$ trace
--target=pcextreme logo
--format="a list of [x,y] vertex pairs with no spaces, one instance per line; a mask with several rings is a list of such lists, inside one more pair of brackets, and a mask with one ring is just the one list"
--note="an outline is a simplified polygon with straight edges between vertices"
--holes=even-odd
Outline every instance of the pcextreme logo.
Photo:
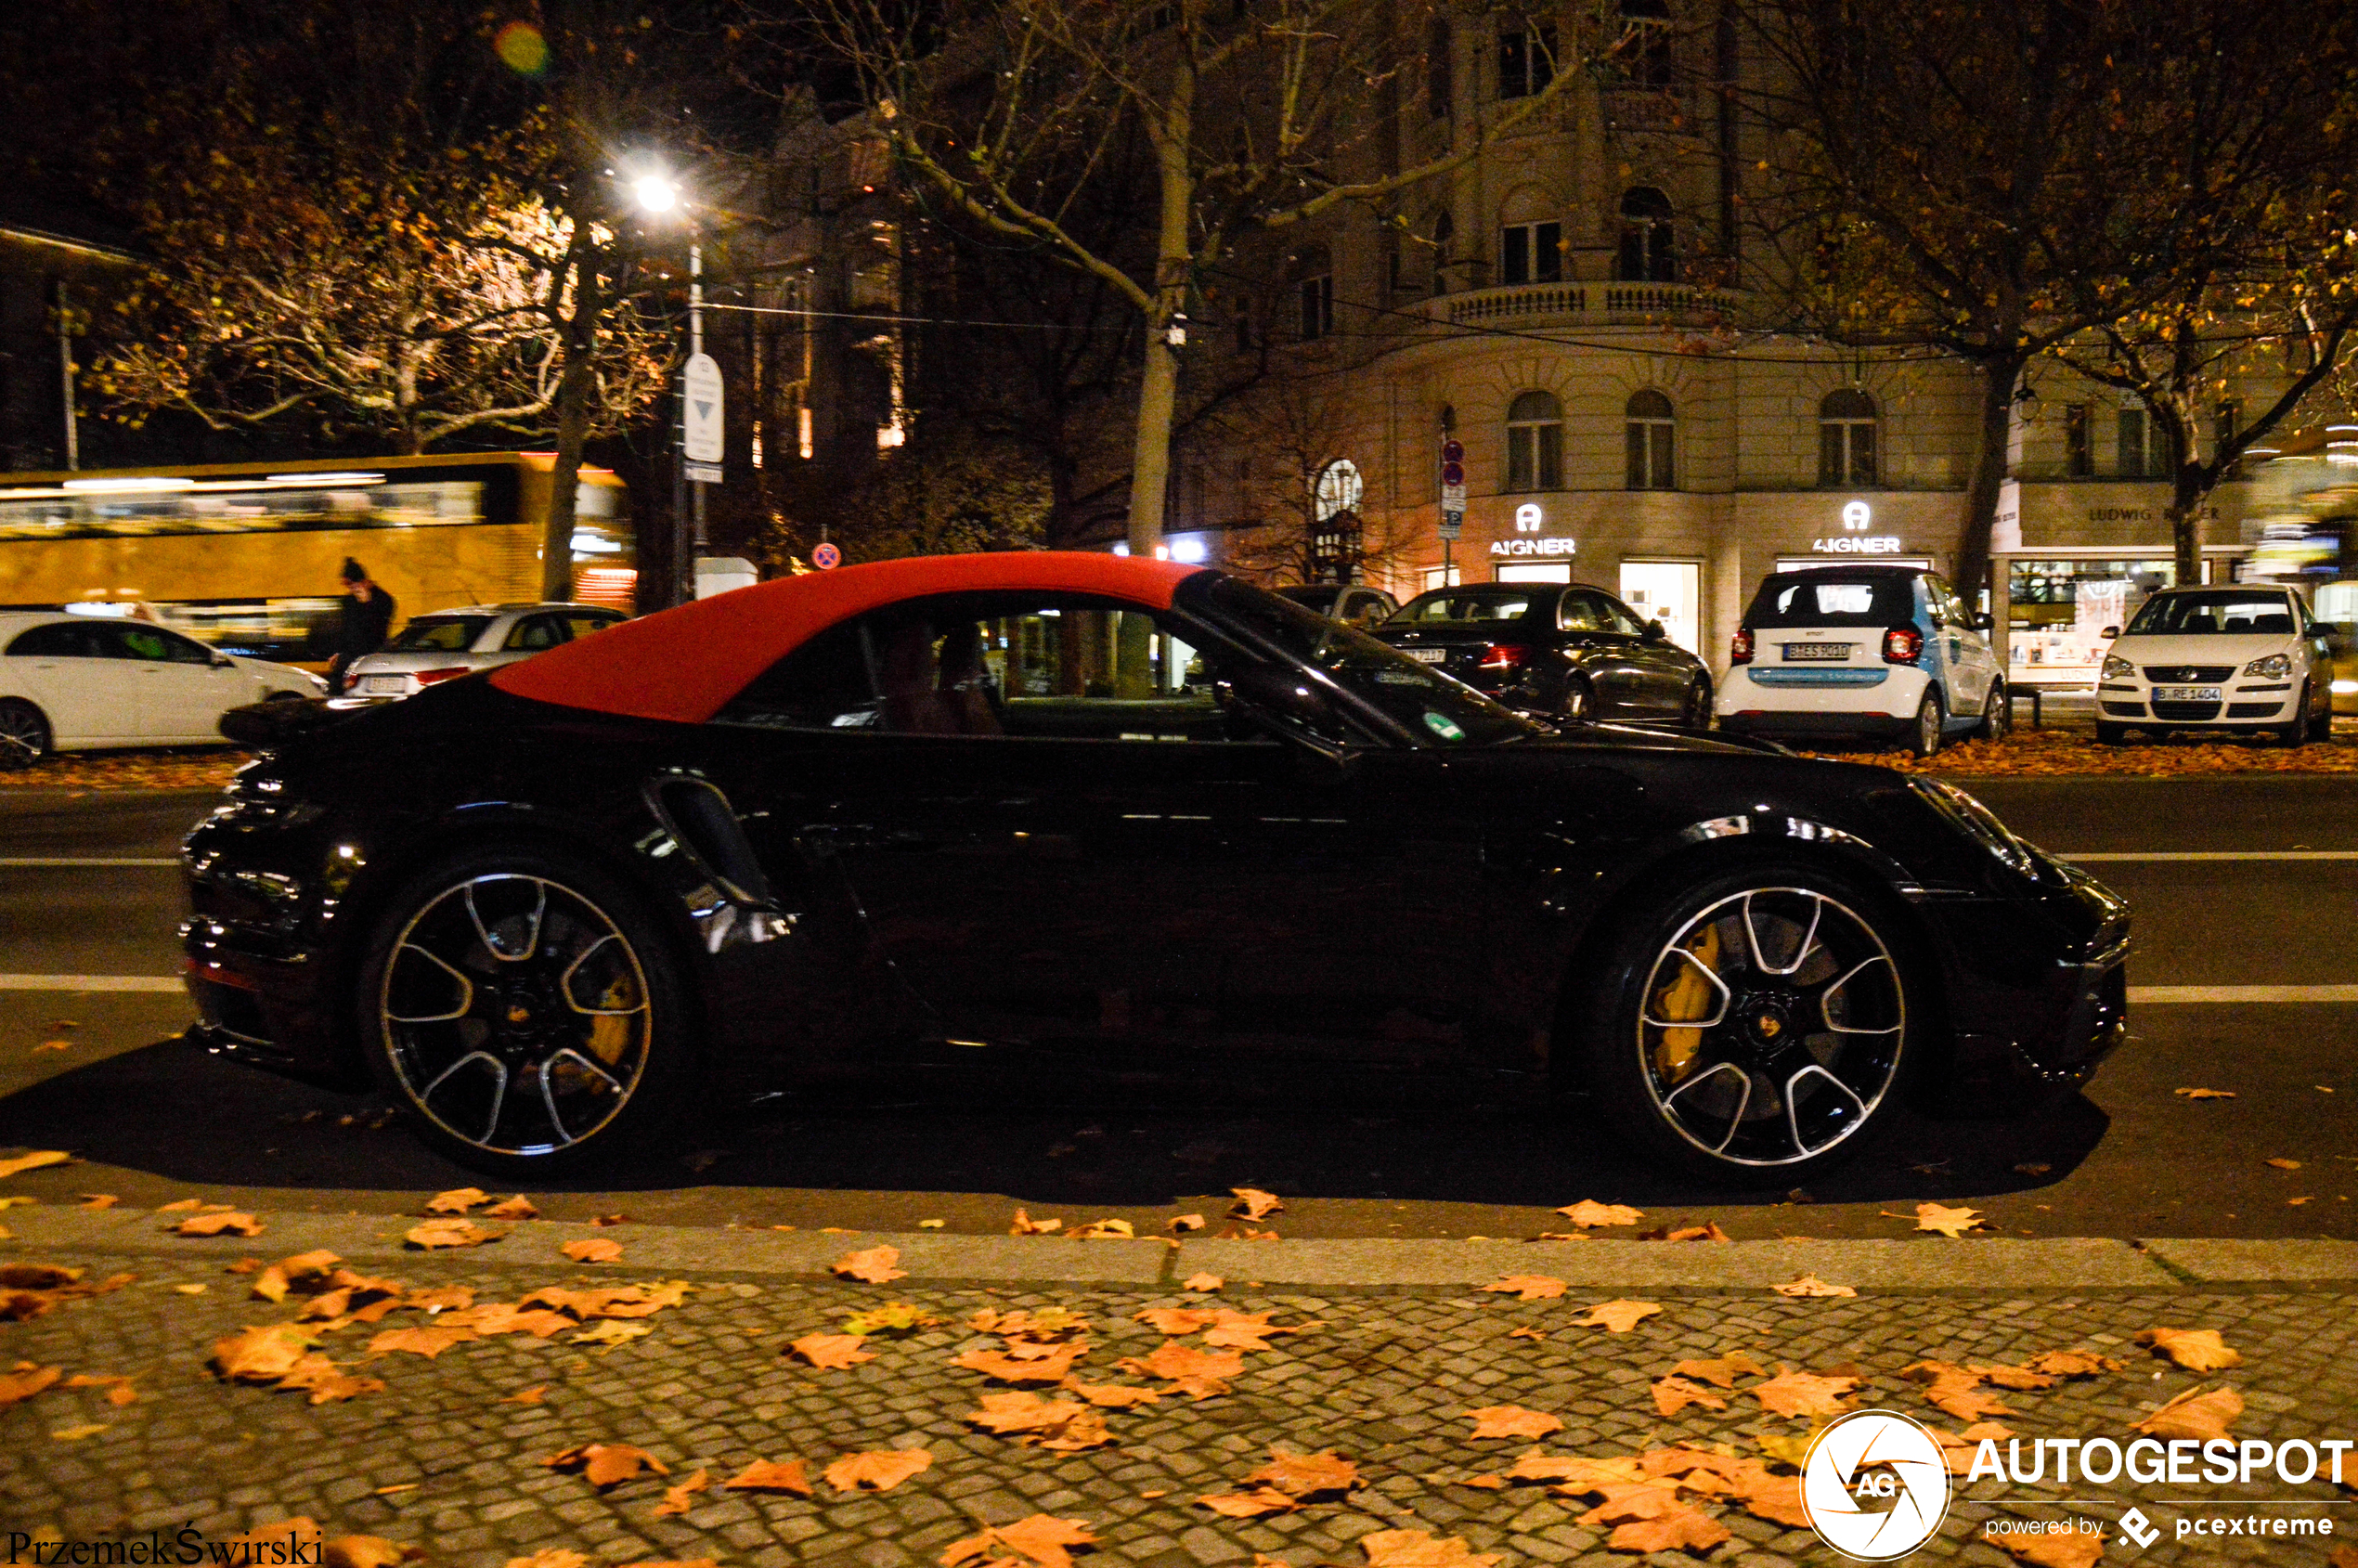
[[1904,1557],[1927,1541],[1942,1523],[1950,1499],[1950,1473],[1940,1446],[1925,1428],[1904,1415],[1872,1408],[1843,1416],[1821,1430],[1807,1452],[1800,1484],[1802,1507],[1813,1531],[1836,1552],[1859,1562],[1882,1562]]

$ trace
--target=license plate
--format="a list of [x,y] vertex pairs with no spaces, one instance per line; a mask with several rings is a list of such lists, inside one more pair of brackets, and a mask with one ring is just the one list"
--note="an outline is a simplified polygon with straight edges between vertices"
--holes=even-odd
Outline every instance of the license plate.
[[361,682],[361,689],[364,693],[397,693],[405,689],[407,678],[399,676],[366,676]]
[[1429,664],[1439,664],[1445,662],[1446,655],[1446,650],[1440,648],[1417,647],[1406,650],[1412,658]]
[[2222,698],[2222,688],[2215,686],[2155,686],[2152,692],[2153,700],[2159,702],[2220,702]]
[[1846,661],[1850,656],[1854,645],[1846,643],[1786,643],[1782,645],[1783,657],[1788,662],[1813,661]]

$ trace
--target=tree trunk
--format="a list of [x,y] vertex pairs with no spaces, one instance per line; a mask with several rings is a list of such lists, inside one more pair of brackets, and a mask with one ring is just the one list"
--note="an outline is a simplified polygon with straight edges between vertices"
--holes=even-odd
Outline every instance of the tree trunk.
[[574,259],[575,278],[571,309],[564,323],[564,361],[558,388],[555,455],[542,546],[542,600],[553,602],[571,600],[574,590],[572,539],[576,527],[578,476],[592,413],[590,404],[594,390],[594,362],[602,302],[598,257],[590,244],[578,242]]
[[1173,317],[1182,315],[1193,262],[1191,147],[1194,81],[1189,54],[1179,48],[1160,124],[1153,131],[1160,186],[1156,303],[1147,324],[1144,365],[1134,446],[1127,538],[1132,554],[1150,559],[1162,539],[1178,376],[1178,357],[1168,339]]
[[1988,583],[1992,535],[1998,500],[2007,474],[2015,392],[2025,360],[2018,355],[1982,363],[1984,382],[1976,451],[1953,563],[1953,586],[1970,606]]
[[2166,512],[2171,527],[2175,570],[2174,583],[2183,587],[2200,584],[2203,542],[2202,515],[2210,490],[2206,482],[2206,465],[2182,458],[2173,470],[2173,495]]

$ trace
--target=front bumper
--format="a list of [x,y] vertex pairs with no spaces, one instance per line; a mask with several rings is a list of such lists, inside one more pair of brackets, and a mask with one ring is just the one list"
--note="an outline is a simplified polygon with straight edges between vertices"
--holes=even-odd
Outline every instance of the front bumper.
[[2293,722],[2300,715],[2300,683],[2295,680],[2222,682],[2219,701],[2155,701],[2150,682],[2116,680],[2101,682],[2096,693],[2099,715],[2105,721],[2149,728],[2211,728],[2264,727]]
[[1960,1056],[1969,1061],[2006,1060],[2016,1077],[2065,1089],[2083,1084],[2127,1036],[2127,962],[2132,945],[2126,902],[2084,873],[2051,862],[2063,883],[2032,901],[1925,892],[1916,901],[1941,952],[1951,1032]]

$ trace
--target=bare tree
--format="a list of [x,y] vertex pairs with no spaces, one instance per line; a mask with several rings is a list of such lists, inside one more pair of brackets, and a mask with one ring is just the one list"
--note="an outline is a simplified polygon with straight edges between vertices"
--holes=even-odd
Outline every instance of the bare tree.
[[[2241,243],[2251,217],[2250,181],[2263,177],[2269,116],[2298,133],[2300,98],[2319,79],[2304,71],[2289,97],[2254,66],[2268,32],[2329,10],[2300,0],[2258,0],[2231,13],[2224,0],[1979,0],[1974,5],[1845,4],[1835,0],[1765,0],[1743,10],[1767,69],[1749,96],[1771,142],[1774,171],[1751,208],[1769,259],[1768,285],[1783,290],[1797,323],[1845,343],[1935,344],[1971,364],[1982,382],[1973,460],[1955,554],[1957,581],[1970,592],[1983,584],[2020,375],[2034,358],[2151,305],[2208,258]],[[2258,89],[2246,97],[2196,86],[2205,72]]]
[[[1384,150],[1382,99],[1416,93],[1431,20],[1446,10],[1347,0],[1052,0],[1015,6],[968,0],[911,10],[891,0],[825,0],[820,9],[834,46],[855,64],[875,126],[887,136],[913,182],[930,187],[990,230],[1042,246],[1100,279],[1140,320],[1142,358],[1128,509],[1130,548],[1144,553],[1160,539],[1190,305],[1202,275],[1224,262],[1246,234],[1303,225],[1352,203],[1375,203],[1468,163],[1502,134],[1541,113],[1577,71],[1635,32],[1595,10],[1534,6],[1526,29],[1546,82],[1535,93],[1463,114],[1447,152],[1401,167]],[[1123,136],[1142,137],[1152,171],[1136,253],[1090,243],[1069,221]],[[1503,23],[1526,25],[1511,7]]]

